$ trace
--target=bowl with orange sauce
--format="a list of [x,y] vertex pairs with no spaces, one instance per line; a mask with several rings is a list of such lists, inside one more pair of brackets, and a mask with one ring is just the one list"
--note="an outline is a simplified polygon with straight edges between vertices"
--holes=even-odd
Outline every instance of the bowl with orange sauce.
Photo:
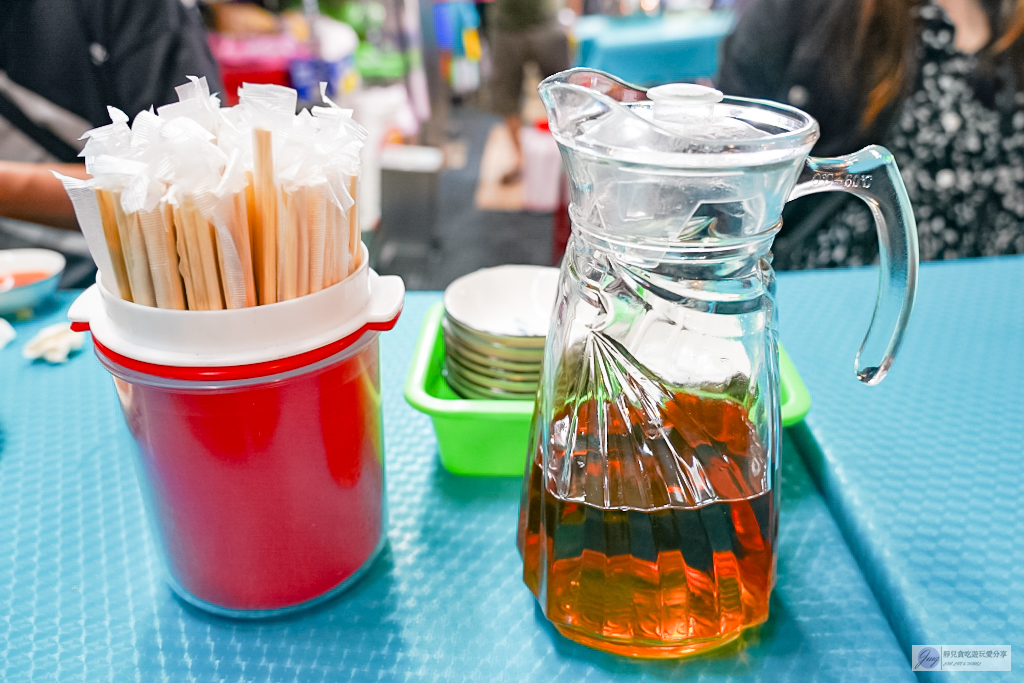
[[64,256],[57,252],[45,249],[27,248],[0,250],[0,315],[12,314],[22,310],[34,308],[51,297],[57,290],[60,278],[66,264]]

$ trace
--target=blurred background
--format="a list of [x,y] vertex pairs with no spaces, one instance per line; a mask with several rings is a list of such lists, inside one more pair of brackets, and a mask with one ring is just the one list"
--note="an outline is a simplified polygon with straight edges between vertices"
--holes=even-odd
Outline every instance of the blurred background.
[[319,0],[264,0],[256,2],[200,2],[211,48],[222,75],[227,103],[232,104],[242,81],[278,83],[296,87],[303,99],[318,100],[317,83],[326,79],[332,96],[370,132],[363,161],[361,227],[378,271],[402,275],[411,289],[442,289],[455,278],[480,268],[504,263],[557,264],[568,235],[567,199],[557,148],[549,132],[535,87],[544,76],[572,65],[597,67],[643,85],[675,81],[712,81],[721,39],[731,30],[739,6],[732,0],[570,0],[563,6],[551,0],[497,0],[481,2],[458,0]]
[[[642,87],[680,81],[714,85],[727,94],[782,101],[811,113],[822,127],[813,155],[842,156],[874,143],[888,147],[899,164],[916,216],[923,261],[1024,252],[1024,0],[356,0],[7,0],[0,10],[0,247],[42,246],[61,251],[70,259],[62,286],[88,286],[95,272],[63,191],[48,171],[79,175],[80,133],[108,122],[105,105],[114,104],[132,117],[143,108],[177,100],[173,89],[189,75],[203,76],[232,105],[243,82],[284,84],[296,89],[303,105],[320,103],[319,83],[370,133],[363,152],[360,226],[377,270],[403,276],[411,289],[441,289],[460,275],[501,263],[557,265],[569,234],[565,177],[536,89],[542,78],[575,65],[599,69]],[[776,270],[867,265],[879,259],[874,224],[866,204],[843,193],[828,193],[789,202],[773,250]]]

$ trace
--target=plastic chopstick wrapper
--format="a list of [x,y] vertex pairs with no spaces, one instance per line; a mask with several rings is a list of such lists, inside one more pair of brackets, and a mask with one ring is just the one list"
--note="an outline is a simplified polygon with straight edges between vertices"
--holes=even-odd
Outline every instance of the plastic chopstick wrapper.
[[310,294],[340,282],[358,268],[361,251],[357,209],[360,155],[367,134],[351,117],[351,113],[324,97],[325,105],[296,113],[296,91],[277,85],[245,84],[239,91],[240,105],[225,109],[203,79],[191,77],[189,82],[177,88],[179,102],[139,113],[131,123],[123,112],[110,107],[111,124],[89,131],[82,155],[92,179],[85,181],[60,176],[107,290],[137,304],[180,310],[219,310],[275,303]]

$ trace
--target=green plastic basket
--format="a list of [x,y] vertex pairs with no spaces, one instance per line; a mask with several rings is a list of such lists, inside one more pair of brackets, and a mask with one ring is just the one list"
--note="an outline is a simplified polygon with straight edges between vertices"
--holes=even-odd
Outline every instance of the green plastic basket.
[[[534,401],[469,400],[459,397],[448,385],[442,375],[444,346],[441,323],[444,313],[443,304],[439,302],[429,309],[424,320],[405,387],[405,399],[416,409],[431,416],[437,437],[441,463],[453,474],[480,476],[520,476],[524,473]],[[781,408],[783,426],[790,426],[801,421],[810,409],[811,399],[806,387],[784,349],[780,348]]]

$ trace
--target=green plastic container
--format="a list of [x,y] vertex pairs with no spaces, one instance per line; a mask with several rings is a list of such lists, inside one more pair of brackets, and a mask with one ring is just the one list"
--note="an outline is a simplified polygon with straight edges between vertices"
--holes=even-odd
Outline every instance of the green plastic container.
[[[443,304],[439,302],[429,309],[424,320],[405,387],[405,399],[416,409],[431,416],[437,437],[441,463],[453,474],[480,476],[522,476],[525,468],[534,401],[472,400],[462,399],[448,386],[442,375],[444,346],[441,323],[444,313]],[[791,426],[801,421],[809,411],[811,402],[807,388],[785,351],[780,346],[781,408],[783,426]]]

